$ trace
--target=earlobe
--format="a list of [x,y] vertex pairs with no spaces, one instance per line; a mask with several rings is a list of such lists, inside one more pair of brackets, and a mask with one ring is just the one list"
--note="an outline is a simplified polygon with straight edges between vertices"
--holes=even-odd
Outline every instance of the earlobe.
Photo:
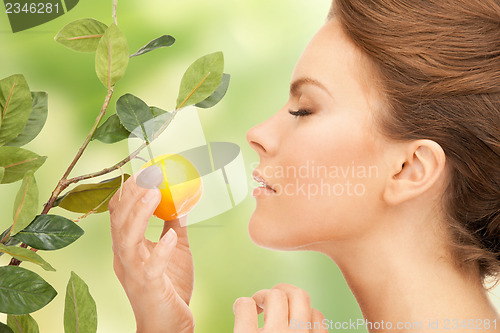
[[387,181],[383,197],[388,204],[395,205],[414,198],[424,193],[436,184],[443,174],[445,163],[445,155],[443,150],[440,145],[433,141],[429,140],[416,140],[402,147],[401,153],[397,156],[400,160],[396,165],[400,166],[392,172],[391,177]]

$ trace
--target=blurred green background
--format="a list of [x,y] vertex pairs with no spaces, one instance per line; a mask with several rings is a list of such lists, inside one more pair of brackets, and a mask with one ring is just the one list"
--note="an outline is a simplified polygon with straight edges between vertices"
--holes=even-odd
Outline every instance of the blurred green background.
[[[114,104],[120,95],[131,93],[143,99],[146,103],[170,110],[174,107],[180,80],[185,69],[199,56],[221,50],[225,56],[225,71],[233,76],[225,99],[215,108],[198,112],[208,141],[231,141],[241,146],[247,169],[248,183],[252,185],[251,172],[258,159],[257,154],[246,144],[245,135],[248,129],[263,121],[280,108],[288,97],[289,79],[295,63],[308,41],[325,20],[330,0],[243,0],[123,1],[118,2],[118,23],[128,40],[130,51],[134,52],[149,41],[164,34],[172,34],[177,40],[174,45],[131,60],[126,75],[117,85],[108,114],[114,113]],[[297,252],[278,252],[260,248],[252,243],[247,232],[248,220],[256,204],[250,194],[245,201],[232,210],[206,221],[188,227],[195,264],[195,288],[191,306],[196,320],[196,332],[232,332],[234,318],[231,305],[239,296],[250,296],[258,290],[268,288],[280,282],[292,284],[309,291],[313,306],[323,312],[326,318],[336,321],[347,321],[363,317],[338,268],[326,257],[317,253]],[[95,75],[93,54],[75,53],[56,43],[53,38],[64,25],[76,19],[90,17],[111,24],[111,0],[82,0],[75,8],[63,16],[41,26],[15,34],[11,32],[6,14],[0,12],[0,79],[16,73],[24,74],[32,90],[43,90],[49,92],[49,118],[40,136],[25,147],[49,158],[36,175],[40,192],[40,204],[46,201],[54,187],[86,136],[102,104],[106,91]],[[23,265],[41,274],[60,293],[47,307],[33,314],[43,332],[63,332],[63,315],[65,288],[72,270],[86,281],[98,306],[98,332],[135,332],[134,317],[127,299],[112,269],[112,256],[108,213],[91,216],[79,223],[86,233],[80,240],[66,248],[55,252],[44,252],[43,256],[56,268],[57,272],[45,272],[29,263]],[[73,175],[99,170],[115,163],[128,154],[126,142],[110,145],[93,142],[75,169]],[[14,198],[20,183],[1,186],[0,199],[0,230],[10,226]],[[157,239],[161,230],[161,223],[155,219],[146,233],[150,239]],[[56,208],[51,212],[73,218],[78,217]],[[7,264],[7,255],[0,258],[0,265]]]

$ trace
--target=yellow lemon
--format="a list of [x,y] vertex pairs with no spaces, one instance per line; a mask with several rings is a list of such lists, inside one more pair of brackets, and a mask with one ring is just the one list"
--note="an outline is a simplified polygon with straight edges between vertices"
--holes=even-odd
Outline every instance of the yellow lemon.
[[175,154],[166,154],[157,157],[145,164],[142,168],[148,167],[152,165],[157,165],[162,170],[163,176],[163,181],[159,187],[161,194],[161,200],[154,213],[155,216],[166,221],[177,219],[186,215],[199,202],[202,192],[202,182],[198,171],[190,161],[181,155]]

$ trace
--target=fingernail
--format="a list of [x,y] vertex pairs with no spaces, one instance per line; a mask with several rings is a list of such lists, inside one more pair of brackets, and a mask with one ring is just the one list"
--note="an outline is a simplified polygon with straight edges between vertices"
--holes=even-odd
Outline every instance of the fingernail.
[[240,299],[242,297],[238,297],[240,298],[237,298],[233,304],[233,312],[235,315],[235,311],[236,305]]
[[174,239],[176,233],[175,232],[173,228],[169,229],[167,233],[161,239],[163,243],[171,243]]
[[141,187],[149,189],[156,188],[162,183],[163,179],[163,175],[161,170],[157,165],[152,165],[143,170],[137,177],[136,184]]
[[159,191],[158,189],[152,189],[148,191],[147,191],[141,200],[145,203],[149,203],[154,201],[158,201]]

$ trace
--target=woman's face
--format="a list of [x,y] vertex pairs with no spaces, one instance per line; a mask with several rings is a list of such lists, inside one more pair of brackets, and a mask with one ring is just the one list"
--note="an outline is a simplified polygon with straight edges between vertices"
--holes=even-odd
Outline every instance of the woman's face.
[[360,53],[343,34],[337,20],[330,20],[314,36],[296,65],[291,81],[290,97],[284,107],[263,123],[251,129],[247,135],[248,142],[259,155],[260,163],[254,172],[254,177],[265,182],[269,187],[260,187],[253,191],[257,204],[249,225],[250,237],[260,246],[277,249],[294,249],[329,240],[341,241],[354,237],[358,238],[371,230],[383,205],[381,200],[385,170],[383,159],[384,140],[375,127],[373,116],[378,103],[377,92],[365,66]]

